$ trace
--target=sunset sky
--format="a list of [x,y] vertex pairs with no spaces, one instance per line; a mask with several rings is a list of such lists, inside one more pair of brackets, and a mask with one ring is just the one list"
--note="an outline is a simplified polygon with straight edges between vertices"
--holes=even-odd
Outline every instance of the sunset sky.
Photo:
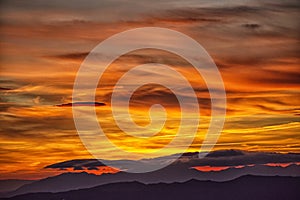
[[[0,2],[1,57],[0,66],[0,179],[11,178],[42,178],[47,171],[39,172],[42,168],[53,163],[79,158],[93,158],[81,142],[74,125],[71,105],[73,85],[76,75],[81,63],[91,50],[102,41],[114,34],[133,28],[144,27],[158,27],[169,28],[184,33],[199,42],[213,58],[223,78],[227,97],[227,115],[223,131],[214,149],[236,149],[254,151],[283,152],[300,152],[300,70],[299,66],[300,44],[299,2],[295,0],[278,1],[270,0],[233,0],[221,1],[199,0],[134,1],[124,0],[102,0],[44,1],[30,0],[26,1],[4,0]],[[172,140],[178,128],[180,120],[178,102],[174,95],[167,89],[159,85],[150,84],[142,87],[133,94],[130,110],[134,121],[141,126],[149,123],[148,110],[153,103],[161,103],[167,111],[168,120],[161,132],[151,139],[146,141],[123,134],[114,122],[111,114],[110,99],[113,87],[125,71],[137,65],[148,63],[160,63],[174,67],[188,79],[196,92],[201,110],[201,119],[196,138],[188,151],[199,151],[210,119],[210,98],[205,84],[200,75],[195,73],[190,64],[179,56],[160,50],[149,49],[134,51],[122,56],[113,63],[100,81],[95,101],[107,104],[96,108],[99,122],[112,141],[125,150],[137,152],[146,152],[161,148]],[[121,157],[104,146],[105,159],[117,159]],[[176,47],[177,43],[169,44],[166,38],[162,38],[163,45]],[[178,149],[173,149],[170,153],[179,153],[181,149],[178,145]],[[166,76],[171,82],[173,77]]]

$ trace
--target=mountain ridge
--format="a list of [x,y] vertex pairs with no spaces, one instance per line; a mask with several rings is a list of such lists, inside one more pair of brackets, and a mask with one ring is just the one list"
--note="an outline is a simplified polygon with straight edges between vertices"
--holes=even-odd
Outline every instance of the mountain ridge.
[[74,200],[97,199],[100,197],[109,200],[124,198],[122,199],[130,199],[134,200],[143,198],[143,200],[166,199],[172,199],[174,200],[187,198],[190,200],[203,199],[207,200],[214,199],[242,199],[246,200],[259,199],[286,199],[293,200],[299,199],[300,195],[298,188],[300,184],[300,177],[288,177],[274,176],[270,177],[266,176],[260,176],[246,175],[233,180],[223,182],[205,181],[201,181],[193,179],[180,183],[168,183],[146,184],[137,181],[118,183],[112,183],[85,189],[71,190],[71,191],[55,193],[33,193],[20,195],[9,198],[1,198],[1,200],[22,200],[33,199],[38,200],[51,199],[70,199]]
[[289,166],[284,168],[282,167],[256,166],[240,168],[232,168],[222,171],[202,172],[192,168],[188,168],[183,164],[179,165],[172,165],[154,172],[140,174],[136,174],[124,172],[120,172],[115,174],[103,174],[101,175],[89,174],[85,172],[75,173],[65,173],[55,176],[45,178],[23,186],[14,191],[4,194],[6,197],[35,192],[60,192],[77,189],[93,187],[99,185],[104,185],[110,183],[116,183],[132,181],[137,181],[146,184],[163,182],[164,183],[183,182],[191,179],[195,179],[203,181],[206,180],[211,180],[217,182],[223,182],[229,180],[231,180],[244,175],[259,175],[272,176],[276,175],[287,176],[296,176],[300,177],[300,167],[296,165]]

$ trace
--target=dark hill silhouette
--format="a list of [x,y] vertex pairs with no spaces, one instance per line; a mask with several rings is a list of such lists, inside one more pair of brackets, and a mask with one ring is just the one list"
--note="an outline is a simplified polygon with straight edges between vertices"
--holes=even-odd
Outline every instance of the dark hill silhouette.
[[169,184],[165,183],[151,184],[147,185],[142,183],[136,182],[115,183],[98,186],[93,188],[83,189],[57,193],[39,193],[22,195],[9,198],[9,200],[26,200],[30,199],[39,200],[87,200],[85,199],[94,200],[102,199],[109,200],[126,199],[135,200],[157,200],[164,199],[180,200],[184,199],[191,200],[217,200],[215,199],[230,200],[240,199],[247,200],[285,200],[296,200],[300,199],[300,192],[299,188],[300,182],[300,177],[277,177],[251,176],[247,175],[231,181],[223,182],[202,181],[192,180],[182,183],[173,183]]
[[26,184],[28,184],[34,182],[33,180],[28,180],[8,179],[6,180],[0,180],[0,192],[3,193],[1,192],[6,192],[15,190],[20,187]]
[[[221,150],[208,153],[204,158],[198,158],[198,152],[183,153],[180,158],[167,167],[159,170],[147,173],[137,174],[122,172],[114,174],[106,174],[98,175],[83,173],[64,173],[60,175],[47,178],[35,181],[17,188],[15,187],[7,189],[3,187],[6,191],[10,190],[10,192],[0,194],[0,197],[8,197],[22,194],[40,192],[61,192],[71,190],[94,187],[100,185],[123,182],[136,181],[146,184],[153,183],[161,183],[183,182],[192,179],[200,180],[225,181],[231,180],[244,175],[274,176],[278,175],[283,176],[287,176],[300,177],[300,166],[292,163],[296,163],[300,162],[300,154],[287,154],[260,152],[251,152],[236,150]],[[46,168],[63,169],[83,169],[96,168],[100,166],[105,166],[102,162],[94,159],[78,159],[76,160],[70,160],[46,166]],[[229,166],[229,168],[218,172],[204,172],[193,169],[194,166]],[[174,155],[170,156],[155,158],[141,161],[146,163],[156,160],[160,161],[164,159],[173,159]],[[125,166],[129,163],[140,162],[140,161],[122,160],[110,161],[117,162]],[[289,163],[291,166],[283,167],[274,165],[272,166],[265,166],[269,163]]]
[[272,167],[261,165],[251,167],[237,168],[232,168],[219,172],[203,172],[188,168],[186,165],[177,163],[176,165],[171,165],[160,170],[148,173],[136,174],[121,172],[114,174],[106,174],[100,175],[88,174],[84,172],[80,173],[67,173],[56,176],[43,179],[21,187],[15,191],[6,194],[5,196],[8,197],[21,194],[37,192],[59,192],[77,189],[87,188],[110,183],[116,183],[133,181],[137,181],[145,184],[154,183],[163,183],[184,182],[191,179],[220,181],[221,182],[234,179],[241,176],[249,174],[255,175],[272,176],[276,175],[285,176],[296,176],[300,177],[300,167],[296,165],[292,165],[284,168],[282,167]]

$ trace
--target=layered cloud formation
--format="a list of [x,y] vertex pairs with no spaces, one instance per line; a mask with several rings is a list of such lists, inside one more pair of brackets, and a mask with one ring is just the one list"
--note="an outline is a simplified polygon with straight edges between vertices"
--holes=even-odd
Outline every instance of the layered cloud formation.
[[[180,31],[190,36],[202,44],[215,61],[223,77],[228,99],[226,125],[215,149],[224,149],[233,148],[247,150],[285,152],[299,152],[300,110],[299,75],[299,21],[299,4],[298,0],[276,1],[267,0],[259,1],[232,0],[223,2],[217,1],[178,1],[168,0],[155,3],[145,0],[134,3],[130,1],[74,1],[70,3],[58,1],[12,1],[1,1],[1,32],[0,119],[2,124],[0,128],[1,174],[5,178],[13,176],[33,177],[41,176],[33,171],[57,161],[63,161],[66,157],[75,158],[92,158],[81,143],[74,126],[71,112],[73,83],[78,69],[85,56],[100,42],[113,34],[132,28],[154,26],[169,28]],[[121,134],[119,129],[112,125],[112,117],[110,113],[110,99],[113,86],[126,70],[137,65],[151,62],[170,65],[186,76],[197,93],[202,118],[197,137],[189,151],[198,151],[206,132],[210,114],[210,98],[202,77],[195,74],[190,64],[180,57],[167,52],[155,50],[132,51],[121,57],[112,64],[100,82],[95,101],[100,103],[96,109],[99,119],[111,140],[123,148],[145,152],[162,147],[172,139],[178,127],[178,101],[170,91],[158,85],[147,85],[137,90],[132,99],[131,112],[136,123],[142,125],[148,124],[149,119],[145,111],[154,103],[159,102],[168,109],[169,122],[159,137],[146,144],[140,143],[134,138]],[[117,159],[119,156],[107,149],[106,158]],[[184,48],[178,44],[164,44]],[[172,82],[172,77],[165,76]],[[138,144],[132,149],[133,144]],[[169,153],[177,153],[175,150]]]
[[[179,159],[174,161],[171,166],[181,166],[183,165],[188,168],[193,168],[206,169],[205,168],[214,170],[219,168],[219,170],[226,169],[232,167],[236,168],[240,168],[248,166],[262,165],[271,166],[281,166],[285,167],[294,164],[300,165],[300,154],[293,153],[287,154],[274,153],[260,152],[250,152],[235,150],[220,150],[209,153],[206,157],[202,158],[198,158],[198,152],[190,153],[184,153]],[[102,167],[107,166],[100,161],[102,160],[90,159],[78,159],[76,160],[70,160],[54,164],[44,167],[50,169],[58,169],[62,170],[73,169],[74,171],[79,170],[94,170],[98,167]],[[134,163],[142,162],[151,164],[152,162],[156,162],[156,160],[165,161],[173,159],[176,155],[169,155],[171,156],[162,157],[151,159],[134,161],[124,160],[111,160],[110,163],[117,163],[124,168],[119,170],[127,171],[126,170],[129,162]]]

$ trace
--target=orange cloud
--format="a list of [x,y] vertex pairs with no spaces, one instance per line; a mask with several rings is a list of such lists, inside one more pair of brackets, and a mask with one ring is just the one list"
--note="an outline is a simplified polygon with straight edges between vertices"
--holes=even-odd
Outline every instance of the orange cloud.
[[226,166],[198,166],[196,167],[192,167],[195,169],[199,171],[206,172],[213,172],[222,171],[230,168]]
[[[95,2],[84,6],[78,4],[71,6],[65,4],[55,7],[51,1],[38,4],[29,1],[25,3],[12,1],[1,4],[1,35],[0,118],[2,126],[0,128],[1,158],[1,177],[18,177],[23,173],[25,177],[39,177],[34,171],[53,162],[65,160],[65,157],[76,158],[90,158],[91,156],[80,142],[73,122],[71,108],[73,84],[78,70],[83,59],[97,44],[115,33],[133,28],[148,26],[160,26],[180,31],[190,36],[202,44],[215,61],[220,70],[227,92],[227,115],[225,127],[215,149],[236,148],[246,150],[289,152],[299,152],[299,104],[299,28],[297,19],[298,12],[291,2],[281,2],[277,4],[265,4],[261,2],[254,6],[246,3],[243,7],[233,1],[225,4],[221,2],[204,4],[194,1],[195,9],[185,2],[151,4],[144,2],[125,5],[116,10],[111,10],[113,2],[109,1],[104,6]],[[166,52],[155,50],[142,50],[128,53],[113,62],[100,81],[95,101],[108,105],[96,107],[100,123],[113,143],[129,151],[146,152],[156,150],[169,143],[177,132],[180,121],[180,110],[177,99],[169,90],[157,85],[149,85],[139,88],[131,99],[130,110],[134,122],[140,125],[149,124],[148,108],[154,103],[161,103],[166,107],[168,119],[162,131],[149,140],[140,139],[124,134],[115,124],[110,108],[111,93],[118,79],[128,70],[135,66],[149,62],[170,65],[188,79],[195,90],[199,102],[202,118],[197,135],[189,150],[194,151],[199,149],[208,127],[210,116],[210,97],[203,79],[193,70],[191,65],[179,56]],[[166,38],[162,38],[162,43],[177,48],[184,48],[181,44],[168,44]],[[112,158],[119,158],[108,148],[107,153]],[[176,149],[172,149],[169,153],[175,153],[180,150],[180,146]],[[25,166],[29,171],[21,171]],[[201,170],[209,170],[208,167]],[[279,14],[273,11],[278,10]]]

